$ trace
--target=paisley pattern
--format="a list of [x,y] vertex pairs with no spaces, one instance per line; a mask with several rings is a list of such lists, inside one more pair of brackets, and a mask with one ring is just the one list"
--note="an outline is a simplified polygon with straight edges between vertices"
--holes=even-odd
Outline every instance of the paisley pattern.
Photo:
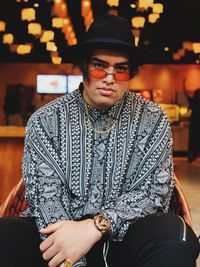
[[101,212],[112,222],[112,232],[110,238],[117,241],[123,240],[130,224],[140,218],[157,211],[167,212],[174,185],[173,178],[172,149],[172,139],[169,123],[163,110],[156,104],[133,93],[126,93],[122,100],[105,112],[89,107],[89,113],[93,120],[96,129],[103,130],[109,128],[112,123],[113,119],[117,119],[116,127],[106,134],[97,134],[92,130],[84,109],[82,94],[82,86],[70,94],[61,97],[41,108],[32,115],[27,124],[23,162],[23,173],[26,189],[26,199],[28,203],[28,208],[22,216],[30,215],[35,217],[39,228],[44,227],[50,223],[66,219],[78,220],[87,215],[91,215]]

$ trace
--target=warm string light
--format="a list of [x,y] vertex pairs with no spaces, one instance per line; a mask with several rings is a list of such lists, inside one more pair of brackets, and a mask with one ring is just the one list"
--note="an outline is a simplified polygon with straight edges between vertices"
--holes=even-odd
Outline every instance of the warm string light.
[[146,9],[151,8],[153,7],[153,4],[154,0],[139,0],[138,3],[139,10],[140,9],[148,10]]
[[[33,49],[33,44],[28,43],[26,44],[14,44],[14,35],[11,33],[6,33],[2,36],[2,40],[3,44],[5,44],[9,45],[9,48],[11,52],[14,52],[20,55],[25,55],[31,53],[32,47]],[[30,22],[31,21],[35,20],[36,16],[36,13],[34,8],[24,8],[22,9],[21,10],[21,20]],[[6,24],[2,21],[0,21],[0,31],[5,31],[6,29]],[[31,32],[31,25],[29,29]],[[27,1],[23,0],[25,1],[23,2],[29,2]],[[22,1],[18,1],[16,2],[20,2]],[[33,31],[32,34],[34,33]],[[29,27],[29,24],[28,25]]]
[[23,55],[28,54],[30,53],[32,48],[32,44],[22,44],[17,46],[17,51],[16,49],[17,54]]
[[136,16],[132,18],[132,24],[133,28],[143,28],[145,23],[145,17],[140,16]]
[[154,5],[153,3],[152,11],[153,9],[153,13],[158,14],[164,13],[163,12],[163,4],[159,3],[155,3]]
[[94,18],[93,19],[93,14],[91,4],[91,0],[82,0],[81,5],[81,14],[84,20],[84,24],[86,29],[87,30]]
[[34,8],[23,8],[21,11],[21,18],[22,20],[33,21],[36,19],[36,13]]
[[13,44],[14,40],[14,38],[13,34],[9,33],[5,33],[7,34],[3,34],[3,39],[2,40],[3,44]]
[[54,0],[54,4],[52,8],[52,15],[54,15],[56,17],[52,19],[52,27],[59,28],[61,28],[61,30],[63,33],[68,44],[68,45],[72,45],[77,43],[77,41],[73,25],[70,18],[68,14],[68,8],[66,2],[63,0]]
[[48,41],[50,42],[46,42],[46,50],[49,51],[56,52],[57,51],[57,47],[55,43],[56,42],[52,42]]
[[29,23],[28,26],[28,33],[33,35],[36,36],[40,36],[42,32],[42,29],[41,24],[37,23]]
[[64,18],[59,17],[58,19],[58,17],[54,17],[52,20],[52,27],[57,28],[62,28],[64,24]]
[[17,53],[19,55],[23,55],[30,54],[33,47],[33,44],[28,43],[26,44],[11,44],[10,43],[9,48],[12,53]]
[[179,48],[175,53],[174,52],[172,56],[173,60],[177,61],[182,59],[185,55],[187,51],[192,52],[195,54],[199,55],[200,53],[200,42],[196,42],[184,41],[181,48]]
[[0,21],[0,32],[4,32],[6,29],[6,23],[4,21]]
[[55,64],[61,64],[62,62],[62,58],[58,56],[51,56],[52,63]]
[[54,35],[56,34],[52,31],[48,30],[44,30],[40,38],[40,42],[43,43],[50,42],[48,41],[53,41],[54,39]]
[[[54,4],[52,8],[52,28],[60,28],[64,34],[66,40],[69,45],[73,45],[78,43],[76,37],[71,20],[68,14],[68,10],[66,2],[63,0],[53,0]],[[57,51],[57,47],[54,41],[54,32],[49,30],[44,30],[38,22],[34,21],[36,18],[36,12],[34,8],[23,8],[21,11],[21,18],[22,20],[30,22],[27,27],[28,29],[28,33],[33,35],[37,38],[40,38],[41,43],[46,43],[46,49],[53,52]],[[132,5],[133,8],[140,9],[140,11],[145,11],[151,8],[154,10],[154,13],[150,14],[148,19],[149,23],[156,23],[159,17],[159,14],[163,12],[163,7],[161,3],[154,4],[152,0],[138,0],[134,6]],[[91,4],[91,0],[82,0],[81,5],[81,13],[84,19],[84,23],[87,31],[89,26],[93,20],[93,14]],[[135,16],[132,20],[133,29],[138,30],[138,32],[134,31],[135,41],[135,45],[138,47],[141,30],[144,26],[146,22],[145,17],[141,16]],[[111,7],[117,8],[119,5],[119,0],[111,0],[106,3]],[[39,4],[35,2],[34,7],[39,8]],[[3,25],[0,29],[4,29]]]
[[192,45],[194,53],[196,54],[200,53],[200,42],[194,42]]
[[[140,11],[141,16],[136,16],[132,18],[133,33],[135,37],[135,45],[138,46],[141,34],[142,29],[146,23],[157,23],[160,17],[164,10],[163,4],[159,3],[156,3],[152,0],[136,0],[135,3],[130,5],[130,8],[134,8],[136,11]],[[55,63],[55,58],[58,58],[58,62],[60,62],[59,55],[56,44],[54,40],[54,32],[43,29],[41,24],[36,21],[36,12],[35,8],[39,9],[40,7],[39,3],[33,3],[34,8],[30,7],[21,9],[21,19],[27,23],[27,28],[28,34],[31,34],[35,36],[35,38],[40,38],[41,43],[46,43],[46,49],[52,53],[57,53],[57,55],[53,55]],[[68,45],[73,45],[77,43],[76,37],[71,20],[68,14],[68,10],[67,5],[65,0],[52,0],[54,4],[52,8],[52,27],[60,29],[64,34]],[[184,41],[182,45],[172,56],[174,60],[181,60],[185,55],[187,51],[189,51],[199,56],[200,52],[200,43],[196,42]],[[12,33],[6,33],[2,35],[2,42],[10,46],[10,51],[14,52],[21,51],[28,51],[23,54],[31,53],[32,47],[21,44],[14,44],[14,37]],[[91,4],[91,0],[82,0],[81,5],[81,12],[84,19],[84,23],[86,28],[87,29],[93,20],[93,14]],[[110,7],[114,7],[118,12],[119,1],[107,1],[107,3]],[[6,32],[6,23],[2,20],[0,20],[0,32]],[[16,0],[16,2],[28,2],[28,0]],[[163,49],[166,52],[172,51],[163,47]],[[199,61],[199,57],[195,62]],[[145,12],[148,12],[147,17]]]
[[137,33],[133,31],[133,32],[135,39],[135,45],[138,46],[140,38],[142,28],[144,28],[146,23],[148,23],[152,24],[157,23],[160,17],[160,14],[163,13],[163,4],[159,3],[154,3],[154,0],[137,0],[135,4],[131,4],[130,6],[131,8],[135,8],[138,13],[143,14],[141,15],[136,15],[133,17],[132,17],[131,21],[133,29],[139,29],[139,32],[140,34],[135,34]]
[[118,7],[119,5],[119,0],[107,0],[107,5],[111,6],[109,7],[115,7],[113,6]]
[[153,23],[152,24],[157,22],[160,17],[160,15],[158,14],[151,13],[150,15],[149,13],[148,19],[149,23]]

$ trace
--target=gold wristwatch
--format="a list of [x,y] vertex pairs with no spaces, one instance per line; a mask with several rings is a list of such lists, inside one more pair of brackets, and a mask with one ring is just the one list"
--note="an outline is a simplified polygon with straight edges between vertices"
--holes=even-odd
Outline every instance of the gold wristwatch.
[[111,223],[105,216],[101,214],[96,214],[98,215],[95,215],[93,219],[94,219],[94,223],[96,227],[102,234],[103,235],[105,235],[110,232],[111,228]]

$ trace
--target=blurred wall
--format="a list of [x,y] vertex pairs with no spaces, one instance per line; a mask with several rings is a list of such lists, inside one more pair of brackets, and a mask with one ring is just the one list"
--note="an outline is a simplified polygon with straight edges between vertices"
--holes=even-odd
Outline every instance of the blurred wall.
[[[175,98],[176,92],[182,92],[183,90],[182,82],[185,77],[186,79],[186,89],[193,91],[199,87],[200,87],[200,65],[172,65],[145,65],[141,67],[139,73],[130,83],[130,89],[136,90],[145,89],[149,89],[153,90],[156,94],[161,95],[161,103],[175,103]],[[0,125],[5,125],[5,118],[3,110],[3,104],[7,85],[10,85],[19,83],[23,84],[27,86],[34,86],[36,89],[36,75],[40,73],[51,74],[80,74],[79,68],[70,64],[63,64],[59,65],[49,64],[41,64],[5,63],[0,65]],[[45,99],[42,100],[40,96],[35,92],[35,96],[36,106],[39,107],[51,100],[51,98],[56,96],[45,96]]]

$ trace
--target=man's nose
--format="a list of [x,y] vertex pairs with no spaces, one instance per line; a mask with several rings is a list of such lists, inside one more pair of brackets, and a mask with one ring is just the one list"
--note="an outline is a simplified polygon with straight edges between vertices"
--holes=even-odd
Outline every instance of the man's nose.
[[114,77],[115,73],[115,69],[111,66],[106,70],[107,74],[105,78],[107,83],[111,83],[115,82],[115,75]]

